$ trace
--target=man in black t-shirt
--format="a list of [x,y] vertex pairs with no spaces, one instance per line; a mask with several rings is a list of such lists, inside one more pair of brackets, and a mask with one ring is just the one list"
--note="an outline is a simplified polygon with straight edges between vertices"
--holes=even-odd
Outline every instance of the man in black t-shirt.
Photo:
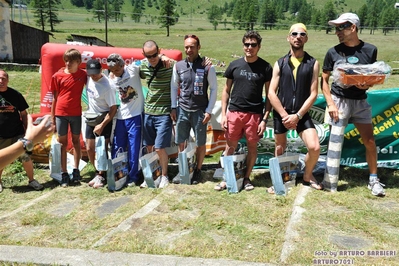
[[[27,113],[26,109],[29,107],[23,96],[17,91],[9,87],[8,86],[9,78],[8,73],[4,70],[0,69],[0,129],[1,127],[0,136],[0,149],[7,147],[20,140],[26,145],[23,138],[27,124]],[[36,190],[40,190],[44,187],[33,178],[33,164],[29,155],[26,153],[19,157],[21,161],[29,179],[29,186]],[[0,169],[0,192],[3,191],[1,176],[3,169]]]
[[329,21],[330,25],[335,26],[335,31],[340,43],[334,47],[328,50],[324,60],[321,82],[321,86],[328,108],[329,121],[331,126],[331,130],[327,160],[327,165],[323,183],[324,188],[333,192],[337,191],[337,187],[341,154],[344,137],[344,131],[348,123],[353,123],[359,132],[366,149],[366,159],[369,168],[370,174],[368,187],[374,196],[385,196],[385,192],[377,176],[377,151],[373,133],[373,129],[371,107],[367,102],[367,97],[366,90],[370,87],[362,83],[360,83],[348,88],[342,88],[334,80],[330,89],[329,78],[337,61],[341,61],[352,64],[371,64],[375,62],[377,57],[377,48],[373,45],[366,43],[359,39],[358,34],[358,30],[360,23],[358,16],[352,13],[344,13],[338,19]]
[[[256,161],[257,155],[257,143],[263,134],[266,128],[267,119],[271,109],[270,103],[266,100],[266,105],[263,100],[263,95],[267,100],[267,95],[272,74],[272,68],[270,64],[258,56],[262,39],[258,32],[254,31],[248,31],[242,38],[244,57],[231,62],[226,70],[224,75],[227,79],[226,84],[222,93],[222,117],[221,124],[222,128],[225,132],[227,143],[225,154],[230,155],[232,151],[228,147],[232,147],[236,148],[240,139],[245,133],[248,151],[246,163],[247,168],[244,174],[243,189],[248,191],[254,189],[249,178]],[[221,190],[226,188],[226,182],[223,181],[215,187],[215,190]]]

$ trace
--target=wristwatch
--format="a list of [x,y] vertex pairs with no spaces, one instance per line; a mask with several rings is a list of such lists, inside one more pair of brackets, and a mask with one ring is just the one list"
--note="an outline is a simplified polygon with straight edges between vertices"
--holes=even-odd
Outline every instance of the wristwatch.
[[30,152],[32,152],[34,146],[31,140],[25,139],[26,138],[24,138],[17,139],[23,143],[23,147],[25,150],[25,151],[29,153]]
[[296,113],[296,114],[300,121],[303,117],[300,113]]

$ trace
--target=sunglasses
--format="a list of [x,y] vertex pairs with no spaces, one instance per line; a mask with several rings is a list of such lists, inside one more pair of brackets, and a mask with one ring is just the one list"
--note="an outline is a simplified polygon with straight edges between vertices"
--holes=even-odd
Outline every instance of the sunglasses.
[[144,56],[148,59],[150,59],[158,57],[158,52],[157,52],[152,55],[148,55],[144,54]]
[[301,37],[306,37],[307,35],[307,33],[305,32],[292,32],[289,34],[293,37],[297,37],[299,35]]
[[115,62],[115,63],[119,61],[118,59],[110,58],[112,59],[107,59],[107,62]]
[[344,23],[346,24],[339,25],[335,27],[336,32],[337,31],[341,31],[352,26],[352,24],[350,23]]
[[258,46],[258,44],[256,43],[244,43],[244,45],[246,48],[250,47],[250,46],[254,48]]

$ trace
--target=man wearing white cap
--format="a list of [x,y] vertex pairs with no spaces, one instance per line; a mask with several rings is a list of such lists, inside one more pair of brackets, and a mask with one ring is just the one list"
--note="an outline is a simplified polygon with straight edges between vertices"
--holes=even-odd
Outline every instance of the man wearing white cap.
[[273,67],[273,75],[270,85],[268,97],[273,107],[275,146],[275,156],[283,155],[287,145],[287,131],[291,129],[296,130],[308,149],[305,159],[305,172],[303,178],[303,184],[318,190],[322,189],[322,185],[318,184],[312,173],[319,157],[320,147],[318,136],[314,125],[308,112],[317,98],[318,88],[319,62],[303,50],[308,38],[307,30],[305,24],[298,23],[291,26],[287,40],[290,44],[290,50],[288,54],[278,60]]
[[375,62],[377,58],[377,49],[373,44],[366,43],[359,39],[358,34],[358,30],[360,23],[358,16],[352,13],[344,13],[338,19],[329,21],[328,24],[335,27],[335,32],[338,37],[340,43],[334,47],[329,49],[324,59],[323,70],[321,81],[321,87],[326,100],[331,128],[330,135],[329,148],[327,156],[327,165],[323,183],[324,188],[333,192],[337,190],[337,186],[339,174],[339,167],[344,136],[344,131],[348,123],[353,123],[359,132],[366,149],[366,158],[370,173],[369,182],[368,187],[374,196],[385,196],[384,190],[377,176],[377,151],[373,133],[371,108],[366,99],[367,97],[366,90],[370,87],[360,83],[345,89],[339,86],[336,82],[332,82],[331,88],[329,82],[329,78],[334,68],[334,64],[339,60],[344,60],[344,62],[354,64],[371,64]]

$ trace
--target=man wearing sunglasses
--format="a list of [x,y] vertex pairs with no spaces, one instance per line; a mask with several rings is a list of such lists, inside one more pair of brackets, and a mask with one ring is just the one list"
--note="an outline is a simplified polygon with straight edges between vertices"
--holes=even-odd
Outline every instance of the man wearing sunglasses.
[[[258,56],[261,45],[262,38],[257,31],[247,31],[242,38],[244,57],[231,62],[225,72],[226,82],[222,95],[222,118],[221,123],[222,129],[226,131],[225,135],[227,142],[225,153],[227,155],[231,155],[231,147],[237,148],[238,142],[245,133],[247,144],[247,151],[246,170],[244,174],[243,189],[249,191],[254,189],[249,178],[257,158],[257,144],[264,133],[271,106],[267,99],[263,103],[263,96],[267,97],[269,87],[272,74],[272,68],[270,64]],[[222,190],[226,188],[226,182],[223,181],[215,187],[215,190]]]
[[[146,80],[148,91],[145,99],[144,106],[143,145],[147,147],[147,152],[152,152],[154,147],[159,157],[162,173],[159,183],[159,188],[164,188],[169,184],[168,175],[168,155],[165,148],[170,147],[172,135],[171,104],[171,94],[170,85],[172,74],[172,69],[169,63],[165,67],[165,63],[161,60],[159,47],[155,41],[150,40],[143,43],[143,56],[146,58],[141,61],[140,68],[140,77]],[[139,187],[147,187],[145,180]],[[171,64],[175,61],[171,59]]]
[[371,107],[367,102],[367,96],[366,91],[369,87],[364,84],[357,84],[351,87],[345,89],[341,87],[333,81],[330,87],[329,78],[334,68],[334,64],[339,60],[344,60],[345,63],[356,64],[371,64],[376,62],[377,54],[377,49],[373,44],[366,43],[359,39],[358,34],[358,30],[360,23],[358,16],[353,13],[344,13],[337,19],[329,21],[328,24],[335,27],[335,31],[340,43],[332,48],[329,49],[324,59],[323,70],[321,81],[321,86],[328,108],[329,122],[331,126],[329,147],[327,157],[327,165],[323,183],[325,189],[333,192],[337,191],[337,187],[341,154],[344,137],[344,131],[348,123],[353,123],[359,132],[366,149],[366,159],[370,173],[368,187],[374,196],[385,196],[385,192],[377,176],[377,151],[373,133]]
[[143,110],[143,106],[144,100],[141,82],[139,74],[139,67],[133,64],[126,66],[124,60],[120,54],[113,53],[108,56],[107,61],[107,65],[110,71],[109,78],[111,86],[117,93],[120,103],[120,105],[117,111],[117,118],[115,126],[111,152],[112,158],[116,158],[118,150],[128,151],[129,165],[129,171],[126,184],[129,186],[139,185],[139,167],[138,163],[141,144],[141,132],[142,122],[141,117]]
[[300,22],[291,26],[287,40],[290,44],[290,50],[288,54],[278,60],[273,67],[273,76],[271,82],[268,96],[273,108],[275,147],[275,155],[279,156],[284,153],[287,145],[287,131],[291,129],[296,130],[306,146],[308,151],[305,157],[305,170],[303,178],[303,184],[317,190],[321,190],[322,186],[318,184],[312,173],[319,157],[320,148],[318,136],[314,125],[308,112],[317,98],[318,90],[318,85],[319,63],[304,50],[304,46],[308,39],[306,26]]
[[[191,129],[194,131],[197,148],[196,155],[197,164],[191,179],[191,184],[198,184],[201,180],[201,170],[206,150],[206,137],[207,123],[210,121],[213,109],[217,99],[217,83],[216,72],[213,66],[203,65],[203,58],[198,54],[201,47],[199,38],[195,35],[186,35],[184,39],[184,48],[186,55],[186,59],[180,61],[175,64],[171,83],[172,103],[172,118],[176,123],[176,142],[179,146],[179,151],[183,151],[185,142],[189,137]],[[180,179],[178,176],[172,180],[175,183],[180,183]],[[208,86],[209,88],[209,97],[208,94]]]

